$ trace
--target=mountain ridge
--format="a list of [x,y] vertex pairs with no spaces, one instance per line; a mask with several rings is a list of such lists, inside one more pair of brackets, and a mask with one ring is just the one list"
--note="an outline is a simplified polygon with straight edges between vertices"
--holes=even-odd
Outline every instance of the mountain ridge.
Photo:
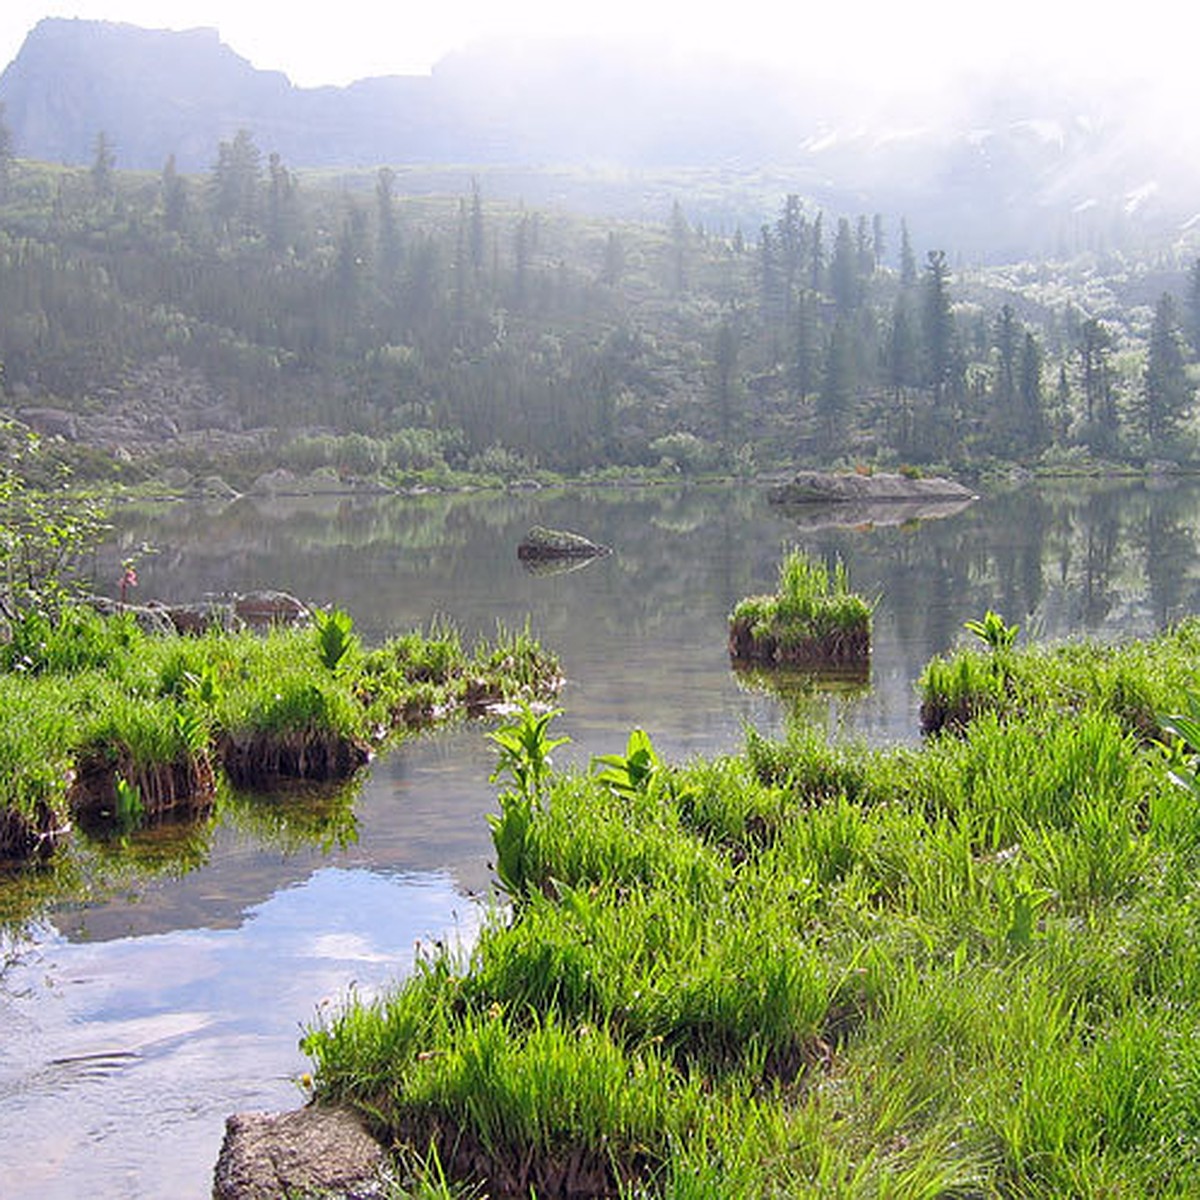
[[[1177,235],[1195,215],[1196,172],[1182,152],[1171,156],[1169,130],[1153,140],[1123,120],[1119,99],[1104,107],[1044,78],[989,81],[911,114],[901,102],[873,109],[869,94],[813,76],[688,63],[579,42],[549,48],[500,43],[452,53],[427,76],[374,76],[340,87],[298,88],[282,72],[258,70],[208,27],[176,32],[78,19],[46,18],[35,27],[0,79],[0,96],[18,155],[73,166],[91,162],[98,134],[103,130],[122,168],[159,170],[170,155],[185,173],[211,169],[220,143],[246,128],[261,149],[295,168],[470,165],[535,168],[612,167],[633,172],[685,167],[707,169],[735,189],[742,174],[772,170],[789,189],[832,211],[904,214],[957,251],[991,258],[1053,251],[1068,237],[1075,249],[1111,246],[1131,237]],[[753,205],[744,205],[738,220],[755,220]]]

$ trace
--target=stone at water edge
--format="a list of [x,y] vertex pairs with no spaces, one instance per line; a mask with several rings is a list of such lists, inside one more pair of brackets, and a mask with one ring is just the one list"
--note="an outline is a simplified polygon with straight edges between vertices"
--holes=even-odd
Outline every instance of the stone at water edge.
[[345,1108],[308,1107],[285,1113],[239,1113],[227,1118],[224,1139],[214,1173],[213,1200],[277,1200],[281,1197],[318,1195],[336,1200],[382,1200],[390,1194],[389,1161],[384,1147],[368,1132],[359,1115]]

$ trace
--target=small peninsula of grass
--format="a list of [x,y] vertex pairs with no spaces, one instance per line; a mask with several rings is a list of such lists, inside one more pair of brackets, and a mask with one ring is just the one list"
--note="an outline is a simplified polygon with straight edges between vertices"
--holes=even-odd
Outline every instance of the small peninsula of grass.
[[864,663],[869,659],[872,606],[863,597],[851,591],[845,566],[839,559],[831,568],[794,548],[785,555],[780,568],[777,594],[747,597],[736,605],[729,619],[729,651],[736,664],[806,666],[836,666]]
[[[696,1198],[940,1196],[1186,1196],[1200,1193],[1200,1022],[1198,745],[1200,721],[1163,717],[1170,753],[1137,734],[1141,703],[1199,709],[1178,692],[1200,667],[1200,621],[1111,654],[1089,643],[1057,652],[1075,673],[1059,693],[1022,685],[951,735],[908,748],[833,744],[803,726],[775,741],[750,731],[743,752],[671,768],[637,730],[624,753],[601,756],[588,773],[549,769],[549,718],[530,715],[499,733],[500,813],[492,817],[498,875],[511,903],[497,908],[467,959],[432,951],[397,990],[374,1001],[355,999],[307,1035],[318,1101],[355,1105],[402,1154],[416,1195]],[[1012,679],[1038,676],[1049,653],[1007,647]]]
[[161,819],[167,813],[199,813],[212,806],[218,775],[241,787],[268,787],[287,779],[331,780],[345,778],[367,762],[372,750],[400,732],[503,702],[552,696],[560,682],[557,662],[526,632],[499,632],[493,644],[466,649],[455,630],[444,626],[391,638],[378,648],[363,648],[344,612],[317,613],[316,628],[275,628],[264,634],[213,630],[197,638],[143,632],[131,611],[105,617],[84,606],[65,606],[52,618],[32,609],[15,622],[0,655],[0,859],[23,859],[47,853],[72,824],[136,823]]

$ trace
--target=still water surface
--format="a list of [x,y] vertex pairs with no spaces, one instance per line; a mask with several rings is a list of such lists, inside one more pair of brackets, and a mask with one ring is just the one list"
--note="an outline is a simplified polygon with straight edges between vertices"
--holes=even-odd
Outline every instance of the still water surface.
[[[1145,634],[1200,608],[1200,485],[1157,488],[1131,483],[1001,491],[941,520],[847,525],[772,509],[758,487],[609,489],[447,497],[244,500],[223,507],[177,504],[120,512],[115,543],[96,559],[99,587],[142,542],[157,549],[139,563],[140,596],[180,602],[220,591],[274,587],[350,610],[369,641],[446,618],[470,641],[525,624],[561,657],[567,679],[559,731],[573,737],[559,761],[583,766],[592,754],[621,750],[630,727],[642,725],[670,760],[738,749],[745,723],[777,734],[790,718],[818,722],[834,734],[885,742],[917,737],[916,678],[925,660],[960,641],[962,621],[992,606],[1037,638]],[[355,788],[337,795],[226,799],[218,818],[199,829],[155,831],[126,846],[93,849],[34,887],[0,883],[6,963],[0,975],[0,1189],[6,1197],[206,1197],[227,1113],[293,1107],[302,1097],[295,1080],[307,1065],[296,1044],[303,1027],[353,991],[368,995],[406,973],[423,944],[471,939],[489,882],[486,812],[493,807],[492,756],[479,725],[465,725],[406,744],[377,761]],[[846,559],[855,588],[878,597],[869,688],[776,694],[735,678],[725,650],[725,617],[740,596],[773,589],[781,549],[791,544]],[[516,541],[534,523],[577,530],[613,547],[615,554],[567,574],[531,575],[516,561]]]

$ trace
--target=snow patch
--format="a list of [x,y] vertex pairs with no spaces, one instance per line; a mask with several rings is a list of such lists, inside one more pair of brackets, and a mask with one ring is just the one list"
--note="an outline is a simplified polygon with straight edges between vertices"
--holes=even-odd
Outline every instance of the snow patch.
[[1125,199],[1124,210],[1127,215],[1131,215],[1138,211],[1143,205],[1159,191],[1159,184],[1155,181],[1148,181],[1139,187],[1132,190],[1127,194]]

